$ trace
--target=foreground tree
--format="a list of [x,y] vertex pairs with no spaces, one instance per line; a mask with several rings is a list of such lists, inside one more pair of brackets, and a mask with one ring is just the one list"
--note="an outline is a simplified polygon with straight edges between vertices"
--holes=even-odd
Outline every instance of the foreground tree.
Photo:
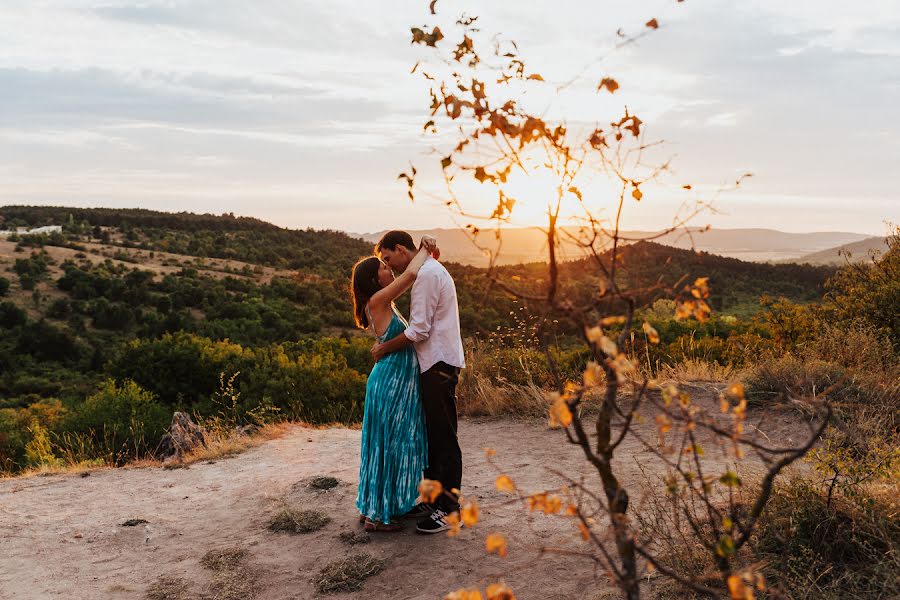
[[[599,565],[627,599],[640,598],[640,578],[654,569],[700,595],[718,596],[725,587],[733,598],[753,598],[753,588],[765,587],[758,573],[738,566],[737,554],[747,545],[770,496],[777,475],[808,452],[824,430],[831,412],[823,394],[808,401],[816,415],[802,443],[783,446],[760,437],[747,423],[747,402],[739,384],[722,391],[717,407],[699,404],[675,385],[662,385],[641,374],[623,349],[640,332],[651,343],[659,342],[657,333],[649,323],[635,324],[636,311],[661,297],[674,297],[676,317],[704,320],[710,315],[708,281],[704,278],[674,286],[631,287],[622,277],[621,247],[639,240],[625,236],[620,227],[629,204],[645,201],[644,189],[661,183],[670,163],[659,156],[659,143],[646,140],[644,120],[626,108],[601,127],[554,118],[553,103],[576,87],[589,71],[572,80],[551,83],[545,75],[530,70],[516,43],[493,37],[486,53],[474,16],[456,20],[456,39],[451,43],[439,27],[413,27],[411,42],[432,48],[434,58],[413,68],[428,81],[431,112],[423,130],[439,135],[437,148],[444,191],[438,194],[419,186],[415,167],[402,174],[411,200],[424,192],[471,221],[466,227],[472,240],[490,257],[489,282],[522,301],[538,316],[537,335],[556,374],[557,390],[550,399],[550,424],[563,430],[567,442],[578,446],[597,474],[597,484],[557,473],[565,483],[557,488],[534,491],[519,490],[510,475],[499,473],[497,489],[518,496],[525,508],[570,519],[588,546],[584,548],[540,548],[541,553],[556,552],[583,557]],[[539,282],[508,281],[496,265],[503,229],[518,206],[513,190],[516,177],[554,182],[545,209],[547,278]],[[646,450],[656,463],[647,469],[662,476],[662,509],[654,529],[638,519],[632,491],[623,486],[617,451],[626,440]],[[592,358],[579,381],[563,381],[554,365],[550,341],[559,320],[575,323]],[[706,550],[718,573],[718,582],[689,577],[668,566],[658,536],[687,535]],[[564,243],[590,257],[598,284],[591,295],[576,294],[560,274],[560,248]],[[665,230],[643,239],[656,239],[682,229],[711,203],[695,196]],[[745,486],[736,466],[751,452],[765,468],[756,487]],[[472,210],[473,182],[492,188],[496,201],[489,212]],[[631,44],[659,28],[657,19],[649,19],[635,36],[619,31],[616,48]],[[595,76],[597,94],[614,94],[620,86],[611,74]],[[456,524],[474,525],[479,518],[476,504],[466,503]],[[486,538],[487,551],[506,555],[504,536],[493,533]],[[514,598],[511,589],[499,584],[487,589],[488,598]],[[492,224],[495,244],[482,243],[483,221]],[[459,590],[447,598],[482,598],[479,590]],[[587,397],[600,395],[596,410],[584,411]],[[440,493],[431,481],[423,483],[424,496]],[[706,445],[719,454],[718,465],[711,466]],[[529,102],[531,97],[550,98],[550,107]],[[643,422],[655,423],[655,435],[649,436]],[[682,184],[682,193],[694,194],[691,184]]]

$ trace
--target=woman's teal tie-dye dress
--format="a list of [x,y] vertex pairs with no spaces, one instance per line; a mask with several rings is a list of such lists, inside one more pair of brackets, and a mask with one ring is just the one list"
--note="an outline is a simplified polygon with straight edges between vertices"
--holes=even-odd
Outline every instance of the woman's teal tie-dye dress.
[[[404,515],[416,505],[419,485],[427,462],[427,445],[423,410],[420,395],[420,379],[418,363],[413,347],[409,346],[401,350],[387,355],[377,362],[368,378],[362,429],[361,458],[357,504],[360,514],[372,520],[387,523],[394,517]],[[386,331],[377,338],[379,342],[391,339],[404,331],[407,322],[395,310]]]

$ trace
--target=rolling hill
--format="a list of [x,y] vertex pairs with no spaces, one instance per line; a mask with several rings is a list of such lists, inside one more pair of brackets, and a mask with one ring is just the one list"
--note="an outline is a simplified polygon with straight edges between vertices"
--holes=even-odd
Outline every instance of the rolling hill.
[[[670,233],[655,239],[656,233],[649,231],[622,231],[623,238],[648,239],[672,247],[697,250],[743,260],[759,262],[789,260],[845,244],[857,242],[868,238],[865,234],[841,232],[790,233],[767,229],[713,229],[706,231],[694,228]],[[502,244],[498,264],[508,265],[543,260],[546,256],[546,236],[539,228],[504,228],[502,232]],[[487,266],[488,260],[463,229],[433,229],[409,231],[416,238],[428,233],[438,239],[444,257],[448,260],[481,267]],[[573,260],[584,256],[581,250],[573,241],[563,241],[561,255]],[[478,244],[493,250],[498,248],[494,230],[483,230],[478,237]],[[368,242],[376,243],[384,231],[359,235]],[[568,233],[578,236],[577,228],[568,228]]]
[[888,250],[887,237],[871,237],[862,240],[813,253],[804,255],[795,259],[784,262],[805,263],[815,265],[834,265],[839,266],[849,262],[856,263],[869,261],[873,255],[881,255]]

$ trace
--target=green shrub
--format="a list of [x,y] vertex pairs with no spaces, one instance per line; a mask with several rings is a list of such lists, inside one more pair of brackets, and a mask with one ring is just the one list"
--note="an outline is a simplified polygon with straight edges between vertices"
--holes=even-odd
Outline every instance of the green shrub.
[[153,451],[168,426],[171,416],[170,410],[155,401],[155,396],[134,382],[127,380],[120,384],[111,379],[104,382],[99,390],[84,401],[65,421],[63,429],[68,432],[87,436],[101,457],[118,466]]
[[900,304],[900,227],[896,227],[893,233],[888,238],[888,251],[876,261],[859,264],[851,264],[840,270],[827,284],[828,291],[826,299],[836,322],[841,321],[845,322],[862,319],[888,335],[896,349],[900,349],[900,313],[897,309]]
[[0,277],[0,297],[7,295],[11,284],[10,280],[4,277]]
[[27,314],[15,304],[9,301],[0,302],[0,327],[10,329],[25,324],[28,319]]
[[110,365],[110,373],[120,379],[130,379],[155,394],[161,403],[170,407],[189,407],[199,402],[208,400],[218,389],[220,373],[233,373],[242,370],[242,358],[245,351],[240,345],[225,341],[217,342],[188,333],[165,334],[159,339],[130,341]]
[[131,342],[113,363],[110,370],[118,377],[131,379],[152,392],[166,405],[191,407],[204,414],[212,414],[219,409],[212,400],[219,389],[220,375],[241,372],[237,387],[241,395],[242,411],[251,411],[260,406],[276,407],[284,417],[318,423],[335,421],[344,422],[361,420],[365,394],[366,376],[349,367],[343,355],[322,349],[308,352],[295,350],[290,355],[281,344],[252,349],[227,341],[216,341],[183,332],[175,334],[167,334],[157,340],[140,340]]

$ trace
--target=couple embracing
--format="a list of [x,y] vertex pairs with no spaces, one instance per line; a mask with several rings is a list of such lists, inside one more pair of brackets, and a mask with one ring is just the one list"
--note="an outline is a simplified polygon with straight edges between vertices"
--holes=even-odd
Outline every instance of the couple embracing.
[[[373,334],[378,341],[371,350],[376,363],[368,378],[362,430],[361,457],[357,506],[366,530],[374,532],[396,532],[403,528],[402,519],[417,519],[416,530],[421,533],[438,533],[451,528],[445,517],[459,510],[458,498],[462,474],[462,458],[457,436],[457,414],[455,390],[461,368],[465,366],[460,330],[456,288],[451,276],[438,260],[440,254],[435,239],[425,235],[419,248],[407,232],[392,231],[385,234],[375,248],[375,256],[362,259],[354,266],[351,285],[356,323]],[[424,478],[440,482],[444,491],[433,504],[418,501],[418,484]],[[393,301],[412,286],[409,323],[396,309]]]

